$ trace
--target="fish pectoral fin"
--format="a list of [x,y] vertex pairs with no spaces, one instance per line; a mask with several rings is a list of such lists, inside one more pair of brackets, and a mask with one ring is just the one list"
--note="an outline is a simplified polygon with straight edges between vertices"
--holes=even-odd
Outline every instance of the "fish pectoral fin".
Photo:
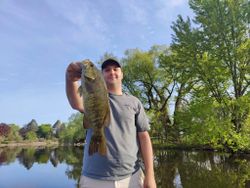
[[89,122],[87,117],[85,115],[83,118],[83,127],[86,129],[90,128],[91,126]]
[[80,96],[82,96],[83,90],[82,84],[78,89],[78,92]]
[[104,119],[104,123],[103,121],[105,127],[108,127],[110,124],[110,109],[108,105],[108,109],[105,111],[107,112]]

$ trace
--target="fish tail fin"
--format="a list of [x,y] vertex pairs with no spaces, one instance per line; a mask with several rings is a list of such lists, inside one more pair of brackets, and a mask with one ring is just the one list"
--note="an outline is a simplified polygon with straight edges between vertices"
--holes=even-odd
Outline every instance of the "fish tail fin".
[[91,155],[97,152],[101,155],[106,155],[107,151],[106,146],[106,142],[103,130],[101,133],[101,135],[95,136],[93,135],[90,142],[89,149],[89,155]]

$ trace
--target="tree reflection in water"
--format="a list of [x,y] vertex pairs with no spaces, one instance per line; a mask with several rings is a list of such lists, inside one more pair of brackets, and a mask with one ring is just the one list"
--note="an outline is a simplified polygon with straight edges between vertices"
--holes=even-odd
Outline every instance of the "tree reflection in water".
[[77,182],[77,186],[75,187],[78,187],[79,180],[81,172],[83,152],[82,153],[83,149],[80,147],[54,147],[56,148],[50,147],[31,147],[17,148],[11,147],[9,148],[0,148],[0,166],[3,165],[8,165],[13,162],[15,162],[16,158],[22,166],[23,165],[27,170],[31,169],[34,164],[35,163],[42,164],[46,164],[50,162],[53,166],[54,167],[56,168],[58,164],[63,163],[67,164],[68,166],[65,172],[69,179],[73,179]]
[[155,150],[155,171],[157,183],[158,187],[167,188],[175,188],[179,187],[188,188],[207,188],[249,188],[250,174],[250,155],[233,156],[223,153],[188,151],[166,150]]
[[[250,188],[250,155],[237,155],[232,156],[228,154],[211,152],[205,152],[173,150],[155,150],[155,156],[154,160],[155,166],[155,174],[158,188],[200,188],[244,188]],[[55,169],[59,164],[63,163],[67,164],[67,168],[65,172],[68,178],[74,180],[76,183],[75,187],[78,187],[82,166],[83,148],[79,147],[39,147],[37,148],[31,147],[25,148],[0,148],[0,165],[10,165],[17,160],[22,165],[29,171],[35,163],[42,164],[46,164],[51,163]]]

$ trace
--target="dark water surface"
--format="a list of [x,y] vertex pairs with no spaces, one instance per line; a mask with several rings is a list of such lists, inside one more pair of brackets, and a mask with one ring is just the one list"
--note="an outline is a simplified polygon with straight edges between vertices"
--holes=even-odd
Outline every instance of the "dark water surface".
[[[246,188],[250,188],[250,156],[248,155],[233,156],[224,153],[188,151],[172,150],[155,150],[155,173],[158,187],[165,188]],[[76,147],[59,147],[55,148],[37,147],[39,148],[31,147],[20,148],[0,148],[0,188],[74,188],[78,187],[78,182],[80,177],[82,164],[82,148]]]

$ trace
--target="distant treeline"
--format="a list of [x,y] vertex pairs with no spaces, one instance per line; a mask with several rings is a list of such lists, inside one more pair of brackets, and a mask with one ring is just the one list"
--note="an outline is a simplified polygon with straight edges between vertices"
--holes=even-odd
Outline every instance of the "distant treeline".
[[51,140],[58,141],[63,144],[72,144],[82,142],[84,142],[85,134],[83,130],[82,123],[82,115],[79,113],[75,113],[77,114],[73,114],[69,119],[69,123],[68,121],[67,124],[63,123],[59,120],[56,121],[53,125],[49,124],[44,124],[38,125],[36,121],[37,120],[32,119],[29,123],[25,125],[21,128],[17,125],[12,124],[0,123],[0,143],[6,144],[15,142],[30,141],[44,141]]

